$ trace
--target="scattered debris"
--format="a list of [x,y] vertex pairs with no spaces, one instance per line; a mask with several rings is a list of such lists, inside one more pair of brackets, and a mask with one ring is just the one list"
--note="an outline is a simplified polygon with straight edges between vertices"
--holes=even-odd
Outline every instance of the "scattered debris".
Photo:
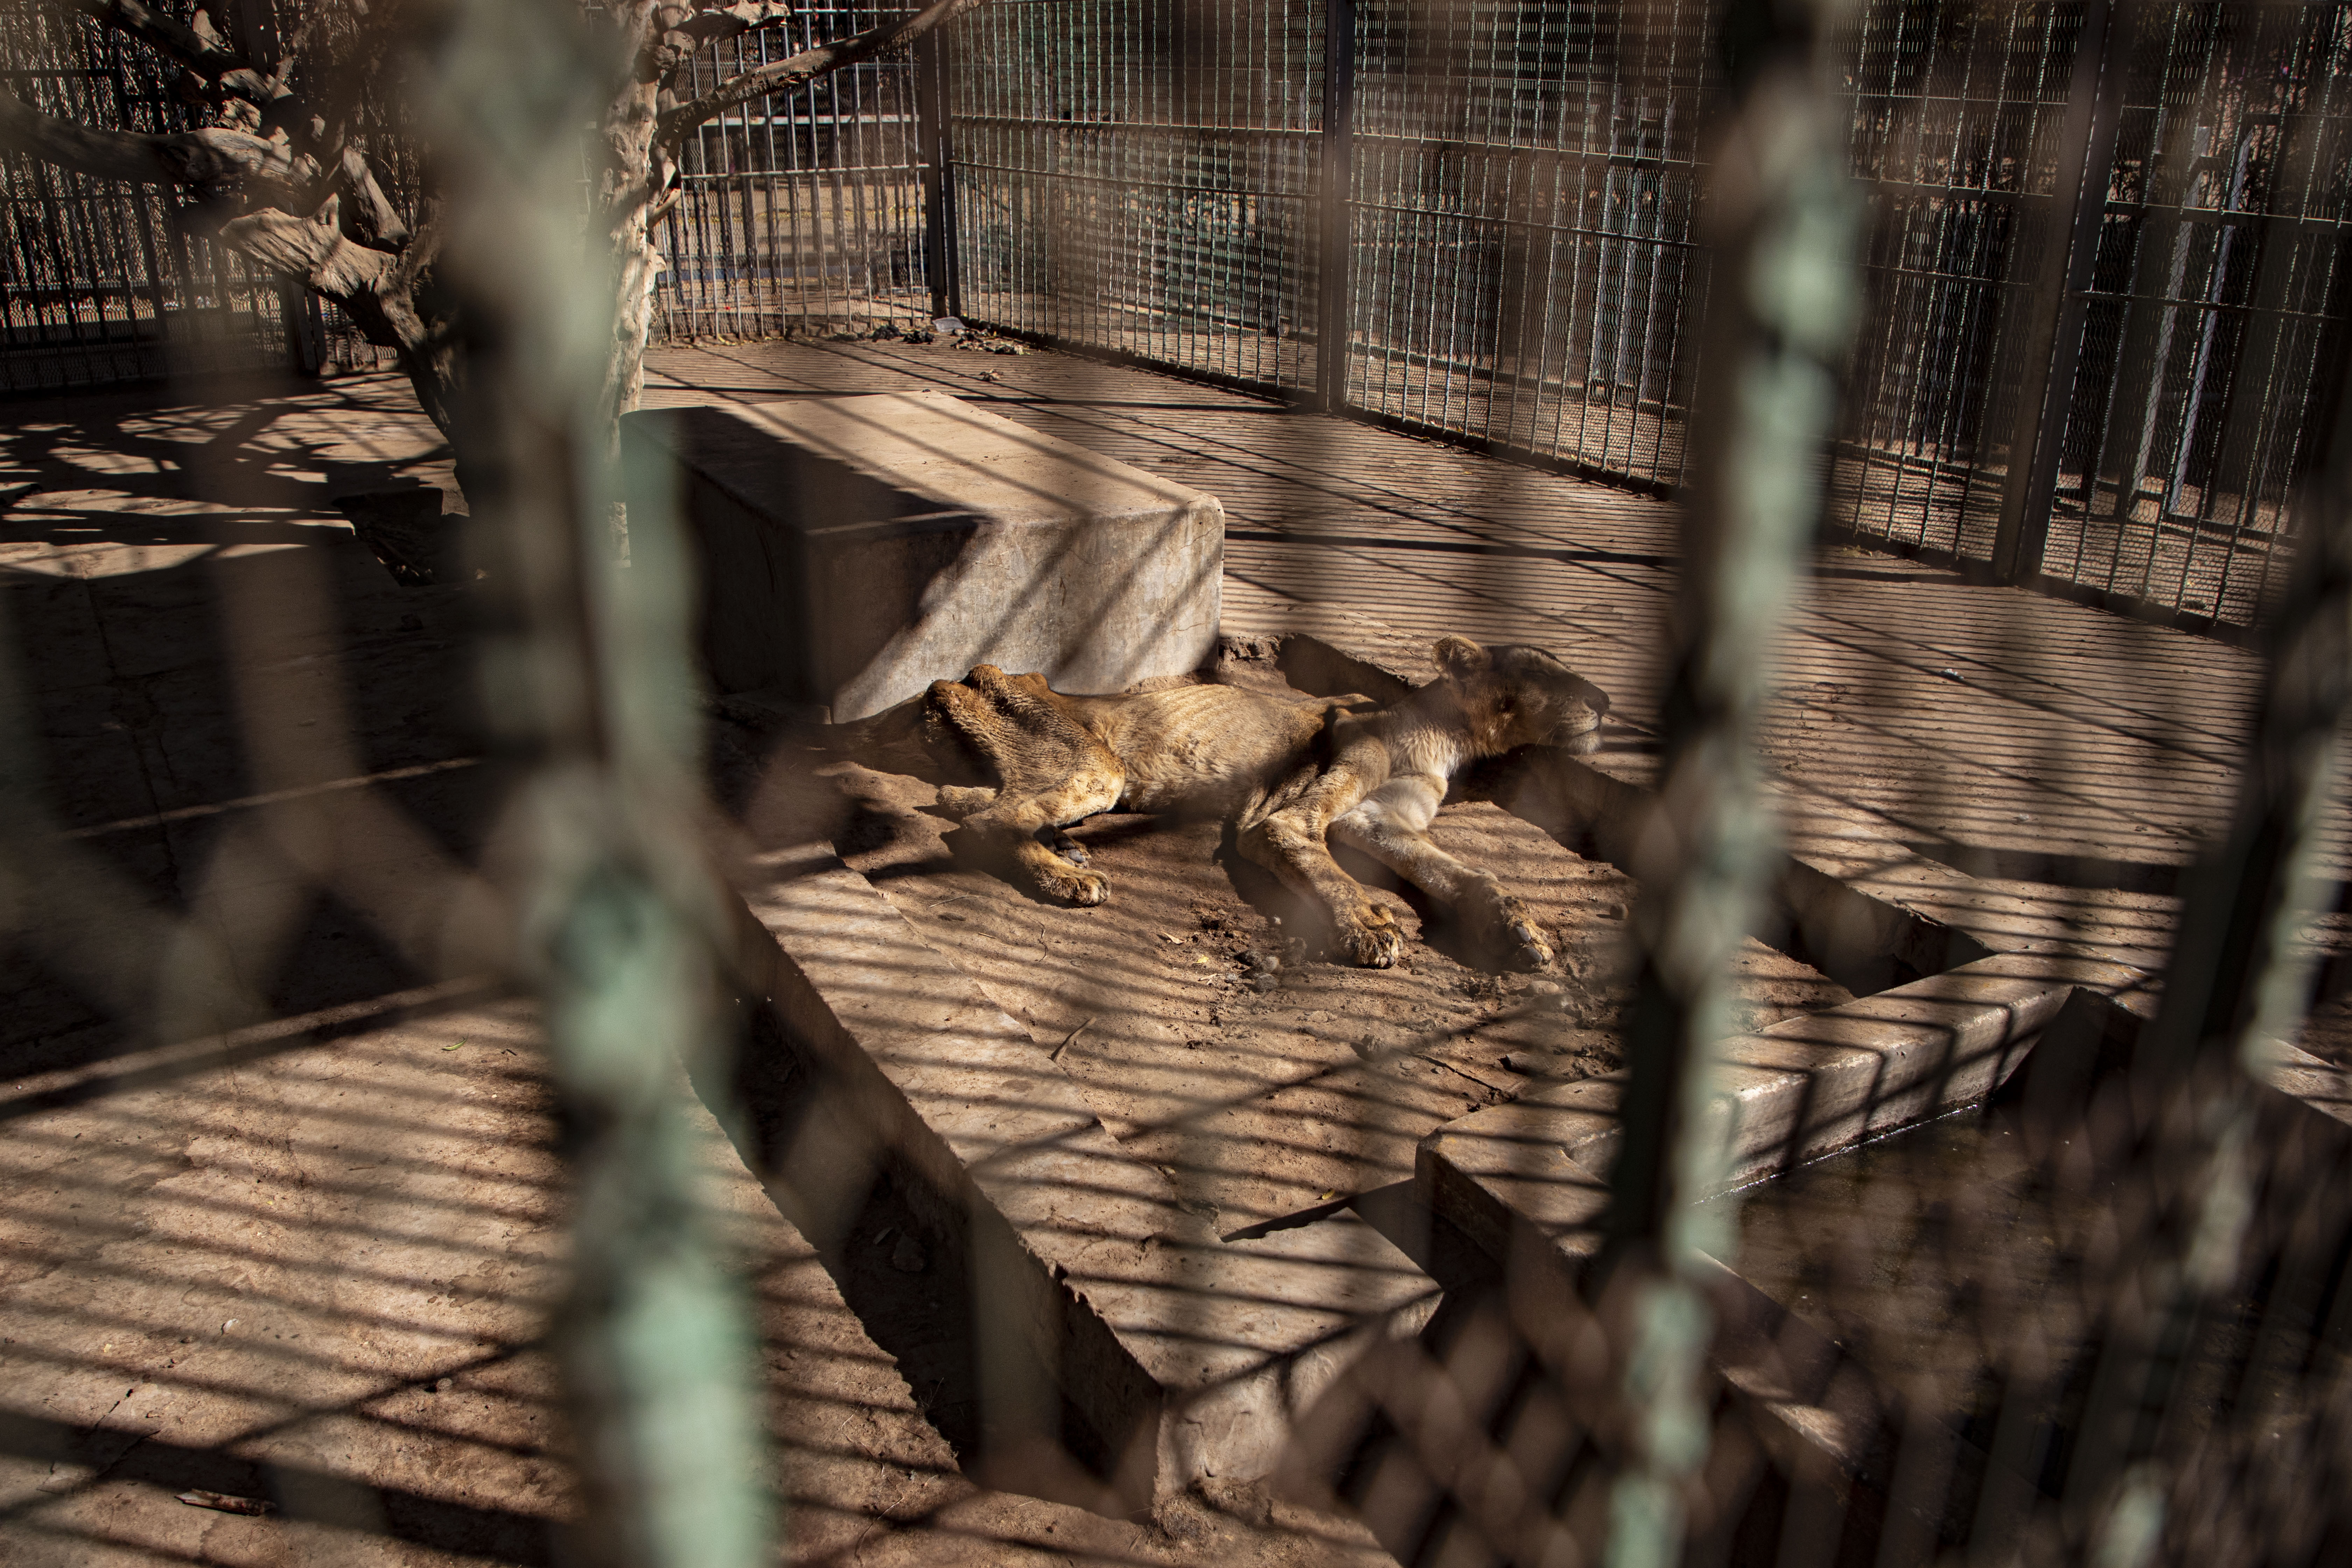
[[264,1516],[275,1511],[275,1504],[264,1500],[243,1497],[202,1489],[192,1489],[176,1494],[177,1500],[186,1505],[251,1517]]
[[893,1268],[904,1273],[921,1274],[928,1266],[928,1253],[919,1241],[910,1234],[901,1234],[890,1255],[889,1261]]
[[1058,1045],[1048,1053],[1048,1060],[1055,1059],[1096,1020],[1091,1016],[1082,1022]]

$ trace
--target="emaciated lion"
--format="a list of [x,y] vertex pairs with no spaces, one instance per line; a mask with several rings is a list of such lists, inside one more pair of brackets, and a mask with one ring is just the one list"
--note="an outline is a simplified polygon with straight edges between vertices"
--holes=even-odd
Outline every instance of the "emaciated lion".
[[1085,906],[1103,903],[1109,885],[1060,829],[1108,810],[1212,812],[1235,820],[1240,850],[1329,912],[1338,945],[1362,966],[1391,967],[1402,954],[1402,935],[1391,914],[1332,859],[1326,836],[1381,861],[1465,921],[1472,936],[1518,967],[1542,967],[1553,955],[1527,910],[1491,874],[1462,864],[1426,835],[1455,773],[1470,763],[1538,742],[1585,752],[1596,748],[1609,698],[1544,649],[1525,646],[1485,647],[1449,636],[1432,650],[1441,677],[1392,705],[1365,713],[1229,685],[1200,684],[1111,698],[1054,693],[1041,678],[978,665],[962,682],[936,681],[918,702],[928,743],[960,748],[997,775],[996,788],[943,788],[940,807],[1014,860],[1041,894]]

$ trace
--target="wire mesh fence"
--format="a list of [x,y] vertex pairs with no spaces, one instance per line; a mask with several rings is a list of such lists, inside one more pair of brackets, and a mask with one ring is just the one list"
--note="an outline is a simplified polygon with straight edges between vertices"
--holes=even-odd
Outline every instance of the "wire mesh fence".
[[[185,231],[169,200],[153,192],[69,173],[13,153],[0,159],[0,206],[6,226],[6,268],[0,276],[7,341],[0,352],[0,389],[27,391],[156,378],[166,374],[285,363],[283,311],[277,289],[255,279],[234,256]],[[185,110],[171,97],[167,76],[101,26],[48,5],[20,4],[8,7],[0,59],[9,87],[35,108],[105,129],[158,132],[182,128]]]
[[[1863,506],[1916,520],[1923,549],[1997,553],[2011,476],[1977,496],[2007,319],[2066,304],[1976,260],[1983,191],[2046,181],[2076,79],[2033,26],[1969,12],[1930,50],[1947,121],[1884,120],[1888,177],[1851,181],[1853,42],[1801,5],[1748,8],[1693,123],[1612,84],[1698,67],[1682,10],[1589,45],[1554,14],[1356,8],[1351,54],[1288,13],[988,5],[931,60],[954,102],[1002,106],[1069,78],[1104,97],[949,121],[950,183],[895,119],[922,65],[831,89],[845,133],[784,171],[789,125],[717,122],[686,171],[687,236],[740,224],[667,306],[702,340],[824,322],[821,340],[661,350],[614,466],[598,411],[629,271],[582,243],[573,177],[617,71],[567,0],[431,8],[415,91],[456,226],[440,278],[472,310],[463,418],[433,425],[390,379],[61,398],[7,428],[0,667],[0,1554],[42,1561],[1123,1562],[1400,1564],[2336,1563],[2352,1545],[2352,1153],[2342,990],[2351,843],[2338,779],[2352,627],[2352,402],[2326,353],[2269,357],[2318,384],[2241,459],[2226,396],[2079,414],[2105,444],[2043,449],[2060,496],[2126,434],[2187,477],[2267,473],[2301,535],[2256,568],[2257,651],[1820,544]],[[1330,218],[1301,151],[1289,209],[1223,206],[1268,135],[1252,70],[1347,58],[1349,234],[1372,235],[1344,288],[1307,266]],[[890,325],[930,311],[940,243],[883,190],[954,211],[964,310],[1100,354],[964,355]],[[2084,342],[2195,375],[2222,352],[2078,289]],[[1983,114],[2049,169],[1955,174],[1922,149]],[[1108,16],[1191,69],[1125,75],[1080,24]],[[1675,508],[1467,447],[1676,487]],[[1453,324],[1415,247],[1475,281]],[[1344,365],[1316,359],[1334,293],[1353,311]],[[842,104],[872,88],[883,136],[860,146]],[[2165,309],[2200,306],[2198,239]]]
[[2065,422],[2060,487],[2042,568],[2055,578],[2242,625],[2283,583],[2286,503],[2317,439],[2305,416],[2327,368],[2322,357],[2343,314],[2341,235],[2352,205],[2344,156],[2347,37],[2344,14],[2331,6],[2227,12],[2154,11],[2137,16],[2122,67],[2122,121],[2084,328],[2084,363]]
[[[2338,248],[2346,210],[2337,80],[2344,22],[2336,7],[2146,7],[1868,8],[1856,22],[1858,165],[1885,207],[1873,269],[1877,309],[1855,387],[1853,436],[1838,466],[1843,520],[1856,533],[1965,559],[1993,560],[2005,488],[2023,475],[2038,448],[2050,473],[2047,531],[2025,573],[2207,620],[2244,626],[2279,582],[2282,510],[2310,449],[2322,345],[2340,318]],[[2025,411],[2016,405],[2017,368],[2054,353],[2072,371],[2061,401]],[[2079,141],[2105,129],[2079,198],[2055,185],[2069,136]],[[2085,17],[2106,63],[2077,71]],[[2063,125],[2070,92],[2104,107]],[[2037,328],[2034,294],[2054,297]]]
[[947,73],[956,200],[958,309],[976,321],[1275,390],[1314,384],[1315,300],[1324,69],[1323,6],[1308,3],[1187,5],[1151,0],[1106,6],[1050,0],[988,6],[956,26]]
[[[911,328],[929,321],[932,303],[925,260],[924,158],[918,139],[915,65],[905,58],[868,62],[819,78],[795,91],[761,99],[698,128],[680,153],[680,198],[661,227],[666,265],[656,293],[661,332],[675,337]],[[790,26],[762,30],[716,45],[695,61],[689,85],[696,90],[804,49],[819,40],[853,34],[912,8],[850,5],[804,6]]]
[[1857,171],[1873,200],[1872,250],[1866,266],[1874,301],[1850,384],[1852,442],[1835,468],[1835,518],[1862,535],[1958,557],[1990,560],[2010,430],[2015,420],[2015,378],[1997,372],[2033,351],[2023,324],[2031,279],[2013,276],[2018,263],[2063,242],[2064,219],[2052,217],[2050,151],[2060,135],[2078,13],[2019,5],[1945,15],[1931,8],[1866,7],[1853,23]]
[[1357,5],[1354,172],[1348,205],[1351,356],[1345,378],[1345,402],[1378,417],[1550,458],[1617,480],[1670,489],[1683,479],[1682,426],[1687,413],[1683,321],[1704,294],[1691,235],[1696,127],[1710,71],[1705,8],[1659,5],[1581,14],[1544,7]]
[[[689,137],[659,237],[656,330],[664,338],[920,330],[938,312],[1290,395],[1642,489],[1680,485],[1690,363],[1684,324],[1705,293],[1689,230],[1696,126],[1711,89],[1707,8],[1298,4],[1284,7],[1005,0],[964,18],[931,47],[936,91],[905,51],[745,106]],[[2312,442],[2305,416],[2342,310],[2341,19],[2336,7],[2115,5],[1859,6],[1838,28],[1856,163],[1874,203],[1864,331],[1833,481],[1836,522],[1855,536],[2237,628],[2276,587],[2284,504]],[[374,368],[385,361],[337,310],[247,279],[234,254],[186,234],[154,198],[16,162],[12,363],[25,386],[157,374],[161,321],[205,362]],[[33,9],[16,54],[89,112],[163,126],[184,112],[93,24]],[[693,62],[692,82],[707,83],[908,10],[848,8],[719,41]],[[2097,134],[2102,164],[2079,198],[2057,186]],[[2063,371],[2065,386],[2028,411],[2019,399]]]

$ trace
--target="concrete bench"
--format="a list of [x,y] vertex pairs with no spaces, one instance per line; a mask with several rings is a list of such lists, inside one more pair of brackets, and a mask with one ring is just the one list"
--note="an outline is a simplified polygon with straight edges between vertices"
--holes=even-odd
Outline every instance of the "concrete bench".
[[1194,669],[1213,649],[1220,616],[1223,519],[1217,500],[934,393],[893,394],[643,411],[624,420],[633,510],[670,500],[681,507],[702,574],[700,647],[711,680],[721,694],[762,689],[828,708],[835,723],[868,716],[982,662],[1046,675],[1058,690],[1097,694]]

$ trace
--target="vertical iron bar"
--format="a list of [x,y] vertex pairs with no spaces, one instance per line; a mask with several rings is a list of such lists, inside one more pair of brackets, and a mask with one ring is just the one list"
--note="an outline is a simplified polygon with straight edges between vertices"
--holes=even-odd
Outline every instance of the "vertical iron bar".
[[924,169],[923,186],[925,235],[924,258],[933,318],[950,316],[953,289],[949,279],[954,245],[948,227],[949,182],[943,29],[934,28],[917,42],[917,110],[919,154]]
[[1356,42],[1356,0],[1326,0],[1321,178],[1322,230],[1318,269],[1318,405],[1323,412],[1339,414],[1347,405],[1346,369],[1350,330],[1350,286],[1352,265],[1350,210]]
[[2027,354],[2010,447],[2010,463],[1994,550],[1994,569],[2004,581],[2023,582],[2040,571],[2084,327],[2086,300],[2104,218],[2119,123],[2123,79],[2128,65],[2137,10],[2136,0],[2086,0],[2072,69],[2051,212],[2052,227],[2067,224],[2063,243],[2045,243],[2025,339]]

